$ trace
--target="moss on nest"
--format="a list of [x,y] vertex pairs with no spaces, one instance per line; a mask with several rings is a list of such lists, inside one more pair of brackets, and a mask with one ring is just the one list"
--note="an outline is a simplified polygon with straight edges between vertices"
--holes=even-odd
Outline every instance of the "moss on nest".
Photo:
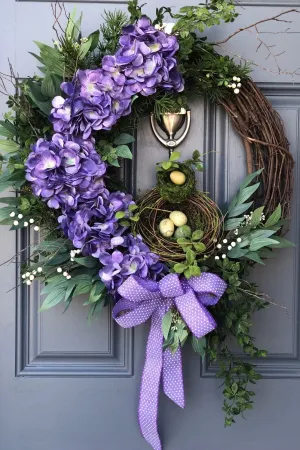
[[180,167],[173,170],[178,170],[184,173],[186,177],[186,182],[182,185],[175,185],[170,179],[170,171],[160,170],[157,174],[157,185],[161,198],[171,203],[180,203],[184,201],[194,193],[196,184],[195,175],[194,171],[190,167],[183,163],[178,163]]

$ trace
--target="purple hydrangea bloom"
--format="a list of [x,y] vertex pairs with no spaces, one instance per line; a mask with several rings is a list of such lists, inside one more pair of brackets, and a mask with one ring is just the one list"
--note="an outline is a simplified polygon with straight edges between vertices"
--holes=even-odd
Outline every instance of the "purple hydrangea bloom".
[[126,278],[133,274],[135,274],[143,278],[149,278],[155,281],[162,274],[165,269],[164,264],[160,263],[158,256],[150,252],[149,248],[143,241],[140,235],[134,236],[129,232],[124,238],[123,247],[122,252],[118,249],[102,252],[99,257],[100,261],[104,267],[100,270],[99,275],[102,280],[110,292],[115,292],[120,285],[124,282]]
[[131,100],[130,95],[125,93],[125,75],[117,74],[118,70],[115,67],[115,72],[106,71],[102,69],[88,70],[79,70],[73,82],[62,83],[61,88],[68,95],[68,99],[64,99],[60,96],[55,97],[52,102],[53,108],[51,111],[50,119],[53,125],[55,131],[75,135],[82,135],[85,140],[90,136],[92,131],[102,130],[110,130],[115,123],[123,116],[130,114],[131,110]]
[[95,149],[93,140],[86,140],[79,138],[73,138],[59,134],[54,134],[51,141],[47,141],[43,139],[39,139],[32,149],[26,162],[26,179],[31,182],[34,195],[39,196],[46,201],[49,207],[57,209],[60,207],[66,210],[77,207],[79,200],[91,199],[96,198],[101,194],[104,189],[104,183],[102,178],[106,171],[106,165],[97,153]]
[[115,56],[115,65],[121,68],[126,78],[126,91],[131,95],[139,93],[146,96],[154,94],[158,87],[169,89],[179,92],[184,89],[183,79],[177,70],[177,62],[175,56],[179,46],[176,36],[167,34],[164,32],[155,28],[148,17],[142,16],[136,24],[129,25],[123,28],[120,40],[120,47]]
[[104,189],[97,199],[87,201],[79,205],[78,211],[68,211],[59,217],[59,223],[64,233],[73,243],[74,247],[81,249],[83,254],[98,257],[101,252],[112,249],[124,243],[124,239],[122,236],[126,230],[126,227],[120,225],[115,216],[118,211],[124,211],[126,215],[130,214],[128,210],[130,204],[134,203],[131,195],[120,192],[109,193],[108,189]]

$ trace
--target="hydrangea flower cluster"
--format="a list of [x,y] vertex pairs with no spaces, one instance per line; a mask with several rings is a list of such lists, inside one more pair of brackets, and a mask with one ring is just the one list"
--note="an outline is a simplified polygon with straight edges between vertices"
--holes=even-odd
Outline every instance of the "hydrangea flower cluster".
[[114,250],[113,252],[101,252],[99,258],[104,267],[100,270],[99,274],[109,291],[115,291],[129,275],[135,274],[143,278],[150,278],[155,280],[163,273],[165,266],[157,260],[160,258],[155,254],[149,252],[149,248],[144,243],[140,235],[134,236],[131,234],[124,236],[123,247],[126,247],[126,251],[122,252],[118,250]]
[[133,95],[140,94],[146,96],[154,94],[159,87],[178,92],[182,91],[184,87],[183,78],[177,70],[177,63],[175,54],[179,47],[176,36],[166,34],[164,31],[155,28],[148,17],[143,16],[137,23],[124,27],[119,41],[120,47],[115,56],[106,55],[103,59],[101,68],[93,70],[79,70],[72,82],[63,83],[61,87],[68,99],[58,96],[53,99],[50,119],[56,132],[82,136],[85,139],[89,137],[93,130],[108,130],[123,116],[130,114]]
[[50,142],[40,138],[33,147],[26,163],[26,178],[32,185],[33,193],[45,200],[50,208],[61,209],[59,224],[64,233],[72,242],[75,248],[80,250],[83,255],[90,255],[99,259],[103,266],[99,274],[109,291],[114,292],[128,276],[134,274],[153,279],[159,278],[166,268],[143,242],[141,236],[134,237],[116,218],[116,213],[120,211],[125,212],[125,218],[130,216],[129,206],[134,204],[132,197],[122,192],[108,192],[103,177],[106,171],[106,165],[96,151],[94,139],[90,137],[93,132],[99,130],[109,130],[123,116],[130,114],[132,99],[137,93],[146,96],[154,94],[160,88],[179,92],[183,90],[183,80],[177,69],[175,54],[179,47],[176,37],[154,27],[148,18],[144,16],[135,24],[124,27],[119,41],[120,47],[114,56],[104,56],[102,63],[102,67],[94,70],[79,70],[72,82],[62,83],[61,87],[67,98],[58,96],[53,99],[50,119],[55,132]]
[[93,139],[85,140],[81,138],[66,136],[57,133],[52,136],[51,142],[40,138],[33,147],[31,152],[26,162],[26,179],[32,183],[32,190],[34,194],[47,201],[48,206],[55,209],[62,208],[67,211],[71,208],[77,208],[78,203],[97,198],[103,192],[104,188],[103,176],[106,171],[106,165],[101,159],[95,149]]

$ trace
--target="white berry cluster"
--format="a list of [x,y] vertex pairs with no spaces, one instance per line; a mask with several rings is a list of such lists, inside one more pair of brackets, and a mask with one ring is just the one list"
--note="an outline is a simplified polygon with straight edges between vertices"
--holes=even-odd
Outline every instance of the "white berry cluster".
[[239,77],[233,76],[232,81],[232,83],[230,83],[229,82],[228,87],[233,89],[235,94],[239,94],[241,86],[242,86],[240,81],[242,80]]
[[62,273],[62,275],[68,279],[71,279],[71,275],[65,270],[64,272],[63,269],[60,267],[58,267],[57,270],[58,273]]
[[42,272],[43,271],[42,267],[38,267],[37,269],[32,271],[32,272],[27,271],[26,273],[22,274],[22,279],[24,280],[23,282],[29,286],[34,280],[37,274]]
[[[244,223],[247,225],[251,225],[252,218],[253,214],[253,212],[249,212],[251,213],[248,215],[244,215]],[[265,216],[262,212],[260,219],[260,223],[261,222],[265,221]]]
[[[13,221],[13,225],[15,226],[19,226],[21,222],[24,217],[22,213],[17,214],[14,210],[10,213],[10,217],[16,219]],[[32,218],[26,220],[25,219],[21,225],[21,226],[25,227],[25,228],[34,223],[34,219]],[[39,227],[38,226],[34,226],[34,230],[37,231],[39,231]]]
[[[227,253],[225,252],[232,250],[237,244],[242,242],[242,240],[241,238],[237,238],[236,242],[234,241],[233,241],[229,243],[227,239],[223,239],[222,243],[218,243],[216,246],[220,251],[222,260],[227,258]],[[220,260],[220,256],[216,255],[215,258],[215,260]]]
[[75,260],[73,259],[77,256],[76,255],[81,253],[81,250],[77,249],[73,249],[75,250],[71,250],[70,253],[70,260],[73,261]]

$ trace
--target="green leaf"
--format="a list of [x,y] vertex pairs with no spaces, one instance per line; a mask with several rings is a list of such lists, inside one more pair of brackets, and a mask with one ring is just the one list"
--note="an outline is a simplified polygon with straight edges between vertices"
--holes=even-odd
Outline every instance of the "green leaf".
[[180,152],[174,151],[176,152],[172,152],[170,156],[169,161],[176,161],[180,158],[181,154]]
[[55,240],[44,240],[39,244],[33,248],[34,253],[35,252],[43,252],[50,253],[58,251],[62,252],[66,252],[68,249],[68,240],[66,239],[57,239]]
[[268,238],[260,237],[253,239],[250,244],[250,251],[256,251],[263,247],[266,247],[270,245],[276,245],[276,247],[279,243],[276,240]]
[[119,211],[115,214],[115,218],[117,219],[121,219],[125,217],[126,213],[123,211]]
[[231,386],[231,390],[234,395],[238,392],[238,385],[235,381]]
[[264,265],[264,262],[263,261],[257,252],[248,252],[245,256],[245,257],[262,265]]
[[5,206],[7,207],[1,207],[0,210],[0,220],[6,219],[10,219],[10,224],[12,224],[12,222],[16,219],[10,217],[10,213],[15,210],[15,208],[10,206]]
[[189,269],[192,276],[200,276],[201,272],[200,267],[196,266],[198,265],[192,265],[194,266],[189,266]]
[[259,225],[261,221],[261,217],[264,209],[264,206],[263,206],[254,210],[254,211],[252,215],[251,222],[251,226],[254,227],[255,227]]
[[172,167],[172,162],[168,161],[164,161],[163,163],[162,161],[162,166],[164,170],[167,170]]
[[240,190],[243,189],[249,185],[256,177],[262,173],[263,169],[261,169],[257,171],[251,174],[250,174],[245,178],[240,186]]
[[204,235],[204,232],[201,230],[197,230],[193,232],[192,235],[192,241],[196,241],[202,239]]
[[236,259],[238,259],[244,256],[248,253],[248,249],[244,249],[239,247],[240,246],[237,246],[233,248],[226,254],[231,258]]
[[2,140],[1,138],[0,143],[0,150],[9,153],[15,153],[20,149],[19,144],[11,140]]
[[130,204],[128,208],[129,211],[131,212],[137,210],[139,208],[138,205],[134,204]]
[[277,236],[276,236],[272,239],[276,240],[277,244],[275,245],[270,245],[271,248],[284,248],[295,247],[295,244],[292,242],[284,238]]
[[267,220],[265,224],[265,227],[270,227],[276,225],[281,218],[282,213],[282,209],[280,203],[277,207]]
[[63,79],[59,79],[49,71],[47,71],[41,85],[41,93],[46,97],[48,97],[52,99],[54,97],[60,93],[60,84],[62,80]]
[[100,35],[100,31],[98,30],[95,31],[89,35],[89,39],[90,37],[92,38],[92,42],[90,48],[90,52],[94,51],[97,47],[99,42]]
[[65,289],[54,289],[46,298],[43,303],[41,307],[40,308],[40,312],[45,311],[56,305],[62,301],[64,299],[65,295]]
[[164,316],[162,322],[162,330],[164,338],[165,339],[169,338],[168,337],[169,332],[171,327],[172,321],[172,312],[170,309]]
[[200,354],[203,360],[205,357],[206,352],[205,351],[206,343],[206,339],[207,338],[203,337],[199,339],[192,335],[192,346],[195,352]]
[[130,149],[127,145],[118,145],[120,146],[116,147],[116,155],[119,157],[130,159],[132,159],[132,153]]
[[89,298],[89,303],[93,303],[98,301],[103,293],[105,289],[105,284],[100,281],[96,281],[98,282],[95,282],[90,293]]
[[252,206],[253,202],[250,202],[246,203],[237,205],[231,209],[228,210],[228,217],[230,218],[239,216],[245,212]]
[[74,261],[80,265],[90,268],[95,268],[98,264],[99,266],[99,262],[96,258],[87,256],[86,257],[74,258]]
[[16,127],[9,121],[7,120],[3,120],[5,121],[0,120],[0,126],[6,130],[10,135],[5,137],[12,137],[17,135]]
[[192,155],[192,157],[196,162],[200,157],[200,152],[197,150],[195,150]]
[[63,77],[65,74],[65,65],[62,57],[59,51],[56,49],[45,44],[41,43],[37,41],[34,41],[37,46],[39,47],[41,55],[40,55],[43,62],[49,69],[52,73]]
[[50,266],[54,266],[62,264],[70,260],[70,256],[68,252],[64,253],[58,253],[53,256],[49,256],[49,257],[47,260],[46,265]]
[[193,244],[193,248],[194,247],[196,251],[201,253],[205,251],[206,250],[206,246],[205,244],[201,242],[197,243],[194,242]]
[[237,197],[237,204],[241,204],[245,202],[248,198],[250,198],[253,193],[259,188],[260,184],[261,183],[257,183],[253,185],[242,189],[241,189]]
[[1,198],[0,199],[0,203],[2,203],[13,206],[19,206],[20,202],[20,198],[18,197],[3,197]]
[[178,273],[182,273],[186,270],[187,266],[185,264],[181,263],[176,263],[173,268],[174,268],[175,272]]
[[86,42],[82,42],[80,46],[79,53],[79,59],[84,59],[86,55],[90,52],[91,52],[97,47],[99,40],[99,30],[97,30],[89,35]]
[[0,125],[0,136],[2,136],[8,138],[12,138],[16,135],[15,134],[8,130],[4,127]]
[[127,144],[131,143],[135,141],[135,138],[131,135],[126,133],[122,133],[115,139],[114,144],[118,146],[119,145]]
[[188,264],[192,264],[195,260],[196,256],[195,252],[191,249],[189,248],[186,253],[186,257]]
[[226,220],[225,225],[225,230],[228,231],[233,230],[239,227],[243,221],[245,219],[243,218],[232,218],[234,219],[230,219]]

